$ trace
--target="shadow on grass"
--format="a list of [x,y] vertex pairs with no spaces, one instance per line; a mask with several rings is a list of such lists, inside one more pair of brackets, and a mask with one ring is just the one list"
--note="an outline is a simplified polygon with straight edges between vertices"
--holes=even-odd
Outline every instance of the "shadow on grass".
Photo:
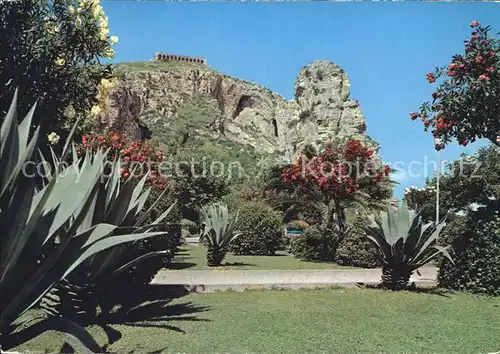
[[[440,296],[449,298],[449,295],[454,293],[454,291],[447,289],[440,288],[435,286],[423,287],[418,287],[413,281],[405,291],[424,294],[428,294]],[[382,290],[391,291],[390,289],[386,289],[380,284],[370,284],[359,283],[355,284],[360,288]]]
[[254,267],[258,266],[256,264],[252,264],[241,262],[224,262],[226,263],[222,264],[222,267],[239,266],[243,266]]
[[[94,323],[103,329],[107,337],[107,342],[102,348],[104,352],[108,352],[109,346],[118,341],[123,337],[122,333],[112,325],[123,325],[132,327],[161,328],[181,333],[186,333],[179,327],[178,323],[186,321],[199,322],[209,322],[210,320],[198,318],[196,314],[210,310],[210,308],[205,306],[199,306],[190,301],[182,303],[171,304],[172,300],[181,298],[188,295],[205,291],[203,285],[192,288],[180,285],[149,285],[141,289],[132,289],[136,293],[134,296],[134,305],[120,308],[115,312],[110,313],[97,319]],[[71,345],[65,343],[65,353],[71,353]],[[162,352],[167,348],[164,348],[158,352]]]
[[195,263],[187,262],[173,262],[168,265],[167,269],[176,270],[181,270],[191,268],[196,266],[196,264]]

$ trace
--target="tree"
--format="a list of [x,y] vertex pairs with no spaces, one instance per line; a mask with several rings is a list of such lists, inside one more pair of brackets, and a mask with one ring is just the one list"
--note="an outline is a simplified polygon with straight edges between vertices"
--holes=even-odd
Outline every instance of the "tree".
[[199,212],[202,207],[218,201],[229,192],[229,181],[225,164],[218,164],[221,162],[211,156],[200,159],[199,155],[196,151],[182,150],[173,155],[169,156],[169,159],[164,166],[162,173],[165,173],[172,182],[172,196],[180,203],[181,213],[183,218],[191,220],[199,220]]
[[[67,118],[68,110],[73,111],[76,117],[86,116],[97,102],[98,86],[111,77],[111,66],[101,64],[100,59],[113,57],[114,53],[113,44],[117,42],[117,37],[109,35],[108,21],[98,0],[18,0],[3,2],[0,8],[0,87],[0,106],[2,111],[8,108],[15,89],[19,87],[19,111],[26,112],[37,101],[37,106],[33,123],[41,126],[40,139],[46,141],[48,133],[54,132],[58,135],[66,135],[72,124]],[[56,143],[59,139],[52,135],[51,142]]]
[[[488,206],[498,202],[500,199],[500,149],[493,145],[489,145],[478,150],[478,152],[472,156],[467,156],[463,155],[460,159],[448,164],[446,172],[440,178],[440,211],[441,218],[448,211],[454,212],[465,211],[473,204]],[[422,217],[426,220],[435,220],[436,206],[436,195],[434,187],[436,183],[435,177],[426,182],[427,188],[407,188],[405,192],[405,198],[410,208],[416,210],[422,210]]]
[[410,113],[411,119],[415,120],[420,117],[424,125],[426,132],[430,127],[433,136],[441,140],[436,144],[436,150],[441,150],[454,139],[464,146],[481,138],[488,139],[495,145],[500,147],[500,40],[489,35],[490,27],[482,27],[476,20],[469,25],[474,29],[469,40],[465,40],[465,49],[463,54],[453,56],[451,62],[448,66],[436,68],[433,74],[429,72],[426,76],[429,83],[434,83],[440,78],[448,77],[439,84],[436,90],[432,95],[432,103],[426,101],[421,105],[419,113],[415,112]]
[[324,219],[324,226],[328,229],[333,229],[335,223],[341,235],[345,232],[347,227],[345,209],[355,203],[362,203],[362,199],[370,198],[366,193],[370,188],[389,181],[388,176],[391,171],[390,167],[383,164],[374,157],[374,150],[362,145],[360,141],[355,139],[342,140],[337,138],[334,142],[328,143],[323,151],[315,155],[309,153],[309,158],[305,155],[300,155],[294,164],[283,169],[282,174],[282,179],[285,184],[294,187],[299,187],[305,195],[315,195],[316,202],[321,202],[325,206]]

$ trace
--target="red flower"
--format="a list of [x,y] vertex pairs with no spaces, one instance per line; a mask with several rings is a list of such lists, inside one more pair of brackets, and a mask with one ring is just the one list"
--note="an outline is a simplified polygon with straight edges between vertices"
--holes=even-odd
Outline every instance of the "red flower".
[[418,113],[414,112],[411,112],[410,115],[412,120],[414,120],[418,117]]
[[484,61],[484,57],[480,56],[476,57],[475,60],[476,64],[480,64]]
[[491,67],[491,66],[486,69],[489,73],[495,72],[493,71],[495,70],[494,67]]
[[456,76],[456,72],[455,72],[451,70],[449,71],[448,71],[447,75],[451,77],[452,77]]
[[439,98],[441,94],[438,92],[434,92],[432,95],[433,98],[435,99]]
[[470,27],[472,28],[480,26],[480,22],[478,21],[473,21],[470,23]]
[[427,72],[426,77],[429,83],[431,83],[435,82],[435,77],[432,73],[428,73]]
[[482,81],[488,81],[489,79],[488,75],[484,74],[483,74],[479,76],[479,80]]
[[449,66],[450,71],[451,70],[455,69],[455,68],[459,65],[455,63],[451,63]]

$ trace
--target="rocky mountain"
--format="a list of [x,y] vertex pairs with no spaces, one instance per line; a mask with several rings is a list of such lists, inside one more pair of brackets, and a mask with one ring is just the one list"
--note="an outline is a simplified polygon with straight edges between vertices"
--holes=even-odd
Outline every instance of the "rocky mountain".
[[189,135],[181,126],[189,126],[196,135],[229,141],[245,146],[250,146],[260,153],[276,153],[289,160],[305,144],[317,144],[326,140],[338,130],[339,135],[356,137],[375,147],[378,145],[365,134],[366,123],[358,102],[350,98],[350,84],[347,74],[336,64],[326,61],[315,61],[301,69],[297,76],[294,89],[295,99],[289,100],[260,85],[224,75],[203,64],[168,62],[123,63],[116,66],[115,72],[120,82],[112,91],[107,108],[99,117],[100,127],[117,130],[138,137],[147,129],[155,133],[180,130]]

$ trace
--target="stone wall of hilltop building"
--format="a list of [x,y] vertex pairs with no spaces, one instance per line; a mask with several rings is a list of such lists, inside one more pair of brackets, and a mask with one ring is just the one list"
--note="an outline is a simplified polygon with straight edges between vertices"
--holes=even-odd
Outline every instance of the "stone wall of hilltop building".
[[156,53],[154,59],[156,61],[161,61],[165,62],[170,61],[180,62],[191,63],[205,64],[206,65],[207,63],[206,59],[186,56],[172,54]]

